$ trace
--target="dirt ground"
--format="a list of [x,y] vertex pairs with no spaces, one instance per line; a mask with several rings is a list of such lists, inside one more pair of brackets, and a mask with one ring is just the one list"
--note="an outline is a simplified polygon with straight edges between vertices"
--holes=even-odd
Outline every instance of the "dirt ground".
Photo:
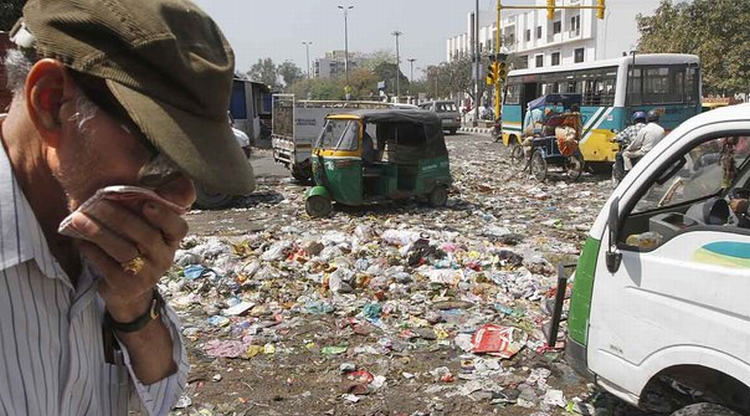
[[[559,353],[539,354],[527,347],[512,358],[500,361],[503,368],[493,380],[505,388],[458,395],[467,361],[475,360],[450,343],[428,338],[397,339],[387,354],[355,354],[355,350],[392,341],[387,330],[354,331],[343,323],[353,315],[341,309],[329,314],[297,316],[291,313],[293,325],[279,325],[275,315],[260,310],[257,322],[266,327],[264,342],[275,349],[248,358],[217,358],[206,353],[205,343],[213,339],[227,339],[239,336],[226,328],[211,328],[205,323],[208,316],[205,305],[177,309],[188,329],[186,335],[191,362],[188,391],[177,415],[506,415],[570,415],[562,407],[544,405],[545,389],[562,390],[567,402],[580,399],[597,407],[596,414],[633,415],[642,414],[593,388],[567,366]],[[436,211],[416,201],[359,208],[336,207],[332,220],[310,220],[304,212],[303,192],[308,188],[294,182],[283,168],[273,164],[269,150],[257,150],[252,159],[258,183],[257,193],[239,199],[227,210],[191,212],[188,216],[192,235],[199,238],[222,237],[270,236],[283,232],[291,235],[330,230],[352,229],[359,224],[388,228],[399,224],[466,235],[486,235],[489,226],[510,228],[544,259],[534,260],[548,265],[575,260],[593,220],[612,188],[607,178],[586,174],[575,184],[560,176],[540,185],[526,175],[517,174],[509,167],[507,151],[486,136],[460,134],[447,137],[454,183],[448,206]],[[527,387],[533,369],[549,369],[545,386],[533,389],[532,408],[520,407],[512,398]],[[342,363],[385,377],[385,386],[363,391],[359,382],[341,371]],[[400,300],[421,292],[434,293],[433,286],[413,284]],[[322,354],[322,346],[348,345],[345,353]],[[442,380],[430,372],[445,366],[455,378]],[[273,293],[268,296],[283,303],[284,293]],[[256,290],[274,290],[260,286]]]

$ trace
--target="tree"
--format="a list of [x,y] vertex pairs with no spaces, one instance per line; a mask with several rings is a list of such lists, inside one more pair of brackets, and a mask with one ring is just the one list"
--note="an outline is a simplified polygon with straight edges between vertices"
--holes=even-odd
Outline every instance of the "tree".
[[247,74],[251,80],[269,85],[273,89],[279,88],[277,69],[272,59],[270,58],[266,58],[264,59],[258,59],[257,63],[253,64]]
[[670,0],[662,0],[653,16],[638,15],[636,19],[640,36],[638,47],[639,53],[686,53],[698,55],[701,60],[704,94],[724,95],[750,91],[750,62],[747,58],[750,54],[750,32],[746,31],[750,23],[750,2],[730,0],[695,0],[691,3],[681,3],[675,4]]
[[22,16],[22,9],[26,1],[27,0],[3,0],[0,4],[0,31],[9,31],[16,22]]
[[318,78],[310,79],[302,78],[287,88],[287,91],[292,94],[298,99],[329,100],[344,100],[344,84],[338,79],[328,79]]
[[350,72],[350,86],[352,89],[352,97],[355,99],[368,99],[372,96],[377,95],[377,84],[379,80],[374,72],[367,68],[357,68]]
[[299,79],[303,77],[304,75],[302,71],[296,64],[291,61],[287,60],[278,66],[277,73],[283,78],[284,84],[288,87],[290,86]]
[[409,81],[407,77],[398,69],[395,60],[390,62],[386,61],[382,61],[374,68],[373,72],[378,82],[379,81],[385,81],[387,86],[386,90],[392,95],[395,95],[396,91],[396,78],[398,73],[401,92],[403,93],[408,89]]

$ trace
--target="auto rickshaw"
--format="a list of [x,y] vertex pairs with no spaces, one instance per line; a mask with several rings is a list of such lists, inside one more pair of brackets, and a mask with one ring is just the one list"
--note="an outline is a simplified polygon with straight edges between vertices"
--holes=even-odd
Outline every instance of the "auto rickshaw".
[[449,159],[444,139],[441,122],[435,113],[418,110],[391,109],[387,110],[360,110],[348,113],[328,115],[321,133],[314,145],[311,159],[315,186],[306,193],[306,211],[312,217],[323,217],[331,213],[333,201],[340,204],[351,206],[416,197],[426,197],[431,206],[444,206],[447,201],[447,191],[452,182],[449,165]]

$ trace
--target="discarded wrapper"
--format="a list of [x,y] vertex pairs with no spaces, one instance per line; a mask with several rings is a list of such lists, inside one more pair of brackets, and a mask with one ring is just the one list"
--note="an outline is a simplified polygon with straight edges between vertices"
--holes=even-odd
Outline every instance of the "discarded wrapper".
[[524,332],[516,328],[492,324],[486,324],[478,329],[472,338],[473,353],[485,353],[507,359],[512,357],[522,349],[526,342],[527,336]]
[[190,208],[180,206],[163,198],[153,191],[148,189],[134,186],[118,185],[101,188],[77,209],[65,218],[59,225],[58,232],[63,235],[74,238],[82,238],[82,235],[73,227],[72,220],[75,213],[85,213],[98,202],[104,199],[115,201],[124,205],[134,212],[140,212],[146,202],[152,201],[171,209],[180,215],[184,214]]

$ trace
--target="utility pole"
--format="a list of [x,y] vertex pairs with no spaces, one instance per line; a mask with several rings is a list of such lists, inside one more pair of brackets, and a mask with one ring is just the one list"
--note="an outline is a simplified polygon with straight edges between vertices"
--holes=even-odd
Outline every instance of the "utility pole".
[[302,44],[306,47],[307,71],[307,77],[309,81],[311,78],[310,58],[309,53],[309,47],[314,43],[310,42],[304,42],[303,40]]
[[413,83],[413,65],[416,60],[416,58],[409,58],[408,60],[410,63],[410,83]]
[[351,5],[347,7],[340,5],[337,7],[342,10],[343,10],[344,14],[345,32],[345,66],[346,86],[348,89],[349,85],[349,60],[348,37],[348,11],[353,9],[355,7]]
[[479,0],[475,0],[475,5],[473,43],[475,68],[474,103],[474,126],[478,125],[479,115],[479,104],[480,96],[479,98],[480,82],[480,56],[481,54],[479,46],[479,26],[480,22],[479,15]]
[[400,62],[399,41],[399,37],[404,34],[397,30],[396,30],[391,33],[395,37],[396,45],[396,90],[397,88],[396,97],[396,102],[399,102],[400,96]]

